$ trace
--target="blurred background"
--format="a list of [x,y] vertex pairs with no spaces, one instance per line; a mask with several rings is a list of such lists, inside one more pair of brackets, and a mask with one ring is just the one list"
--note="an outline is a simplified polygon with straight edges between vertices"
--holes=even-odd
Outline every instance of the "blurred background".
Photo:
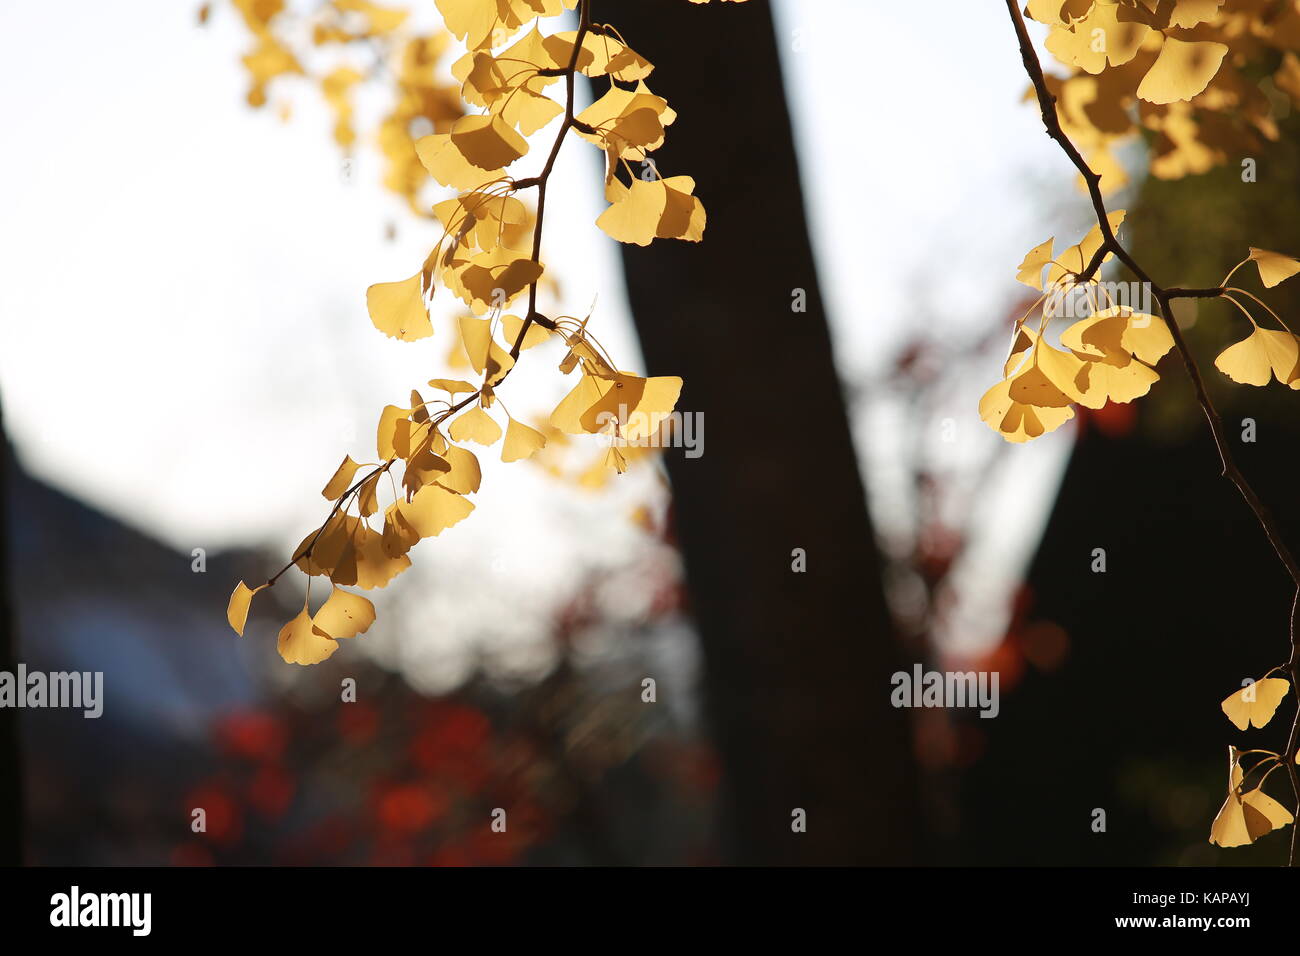
[[[622,367],[685,378],[679,409],[703,416],[703,455],[673,449],[619,477],[588,471],[601,452],[574,442],[537,466],[488,462],[474,518],[421,545],[413,568],[376,593],[377,625],[315,668],[282,663],[273,637],[301,599],[301,579],[260,596],[242,640],[222,614],[236,580],[264,581],[325,514],[318,492],[344,454],[364,458],[380,408],[449,370],[450,335],[408,345],[379,336],[366,318],[364,288],[407,275],[438,238],[424,194],[403,190],[402,137],[439,129],[454,115],[453,42],[438,60],[451,101],[434,89],[395,105],[392,74],[405,52],[365,4],[290,3],[273,18],[302,67],[285,71],[249,26],[277,4],[143,0],[130,10],[74,0],[0,9],[7,149],[0,150],[0,399],[7,450],[2,495],[7,656],[33,670],[103,671],[106,703],[98,721],[64,710],[0,711],[15,747],[5,760],[7,847],[30,864],[1221,864],[1281,862],[1284,839],[1226,852],[1205,842],[1223,791],[1223,749],[1239,740],[1217,702],[1284,656],[1288,581],[1218,462],[1176,359],[1147,399],[1087,413],[1030,445],[1009,446],[979,421],[975,404],[999,372],[1012,320],[1028,306],[1015,266],[1047,234],[1074,243],[1095,220],[1066,159],[1041,130],[1004,9],[949,0],[916,12],[882,0],[762,0],[702,7],[609,0],[597,11],[658,67],[649,84],[680,114],[655,162],[666,175],[691,174],[710,216],[705,241],[621,248],[597,229],[603,156],[576,141],[564,146],[548,201],[544,311],[584,315]],[[1255,148],[1259,181],[1242,183],[1239,159],[1175,181],[1150,178],[1141,138],[1120,154],[1131,179],[1110,204],[1130,211],[1121,237],[1164,285],[1213,286],[1249,245],[1299,250],[1297,122],[1289,97],[1269,99],[1280,136]],[[1229,425],[1255,417],[1259,438],[1238,450],[1245,471],[1296,541],[1295,416],[1283,390],[1237,388],[1211,370],[1206,379]],[[890,674],[913,666],[999,672],[1001,714],[891,708]],[[510,379],[510,408],[543,415],[569,387],[540,349]],[[1233,334],[1215,302],[1178,316],[1205,364]],[[405,35],[434,35],[440,18],[431,1],[412,6]],[[1294,313],[1294,289],[1279,287],[1269,301]],[[807,811],[808,832],[791,833],[791,809]],[[1090,572],[1094,548],[1107,549],[1107,574]],[[506,834],[490,830],[493,809],[508,810]]]

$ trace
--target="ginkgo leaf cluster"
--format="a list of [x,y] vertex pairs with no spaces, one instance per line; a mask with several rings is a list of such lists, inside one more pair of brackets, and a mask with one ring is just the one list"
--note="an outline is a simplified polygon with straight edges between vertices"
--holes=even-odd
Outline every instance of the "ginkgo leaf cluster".
[[[1109,402],[1128,403],[1147,394],[1160,377],[1154,366],[1175,344],[1166,319],[1104,300],[1105,287],[1081,276],[1091,268],[1095,272],[1110,258],[1099,223],[1078,243],[1056,253],[1052,237],[1027,252],[1017,271],[1016,279],[1042,293],[1029,312],[1016,323],[1001,380],[986,392],[978,404],[981,419],[1010,442],[1024,442],[1053,431],[1074,417],[1074,405],[1098,410]],[[1227,348],[1216,358],[1215,366],[1233,381],[1262,387],[1274,379],[1300,391],[1300,338],[1257,296],[1228,284],[1236,271],[1253,261],[1266,289],[1300,272],[1300,261],[1279,253],[1251,247],[1248,257],[1231,270],[1220,285],[1220,295],[1238,308],[1252,324],[1251,334]],[[1064,298],[1072,295],[1083,298],[1090,314],[1059,332],[1060,348],[1053,346],[1045,334]],[[1243,299],[1267,311],[1283,328],[1261,328]],[[1124,221],[1123,209],[1107,215],[1112,232]],[[1040,312],[1036,326],[1027,320],[1036,307]]]
[[[1279,97],[1300,108],[1300,8],[1293,3],[1244,3],[1220,0],[1027,0],[1026,14],[1048,27],[1047,48],[1067,70],[1065,78],[1049,78],[1067,134],[1082,149],[1107,190],[1120,187],[1128,177],[1115,155],[1123,145],[1144,133],[1153,139],[1149,168],[1156,177],[1172,179],[1203,172],[1280,137],[1275,118]],[[1272,81],[1272,91],[1266,93],[1259,81],[1261,71]]]
[[[981,419],[1010,442],[1023,442],[1055,430],[1073,417],[1075,404],[1098,410],[1108,402],[1127,403],[1146,394],[1159,378],[1154,366],[1173,347],[1173,338],[1164,319],[1104,300],[1104,287],[1092,281],[1080,281],[1079,275],[1103,246],[1101,227],[1096,225],[1080,242],[1055,253],[1053,238],[1031,249],[1022,262],[1016,278],[1043,293],[1029,312],[1039,308],[1038,322],[1030,324],[1028,313],[1016,323],[1009,355],[1004,363],[1002,380],[987,391],[978,405]],[[1076,295],[1087,305],[1089,314],[1059,333],[1060,348],[1051,344],[1046,332],[1065,296]],[[1112,230],[1123,221],[1124,212],[1119,210],[1109,216]]]
[[[308,9],[280,0],[230,0],[250,35],[252,47],[242,60],[249,76],[248,103],[256,108],[270,104],[270,94],[281,79],[299,77],[317,87],[334,116],[334,140],[349,152],[362,143],[373,143],[383,158],[383,184],[403,198],[412,212],[428,218],[430,211],[420,198],[429,179],[415,151],[416,130],[445,131],[467,111],[454,84],[447,79],[445,61],[453,40],[444,28],[424,32],[413,28],[408,9],[365,0],[327,0]],[[381,77],[389,88],[388,105],[372,129],[358,130],[355,102],[359,89]],[[282,117],[291,112],[287,98],[277,104]],[[211,16],[205,6],[204,23]]]
[[[385,337],[415,343],[438,334],[429,305],[438,296],[460,313],[450,325],[452,365],[468,378],[433,377],[403,405],[387,405],[379,415],[372,462],[345,457],[321,493],[332,506],[323,523],[304,537],[285,569],[256,589],[240,582],[230,600],[227,619],[242,635],[254,596],[291,567],[328,581],[331,595],[315,614],[309,613],[311,587],[302,611],[281,629],[277,646],[286,661],[312,665],[331,656],[339,639],[363,633],[375,617],[369,600],[344,588],[380,589],[410,567],[410,552],[421,539],[441,535],[471,514],[482,477],[478,455],[499,445],[502,462],[530,460],[580,434],[612,437],[599,470],[619,473],[650,452],[635,443],[652,435],[676,408],[683,382],[675,376],[642,376],[619,368],[589,328],[590,317],[548,316],[538,311],[538,288],[547,276],[541,253],[545,189],[563,142],[571,134],[603,152],[606,207],[595,224],[616,241],[645,245],[657,239],[702,240],[707,216],[689,175],[662,176],[650,154],[662,145],[677,115],[647,82],[655,67],[612,27],[591,19],[592,0],[435,0],[449,33],[465,50],[449,67],[458,85],[453,106],[424,109],[446,91],[426,86],[427,97],[402,91],[397,100],[430,120],[431,130],[409,144],[421,175],[406,170],[388,184],[415,204],[427,185],[454,191],[430,208],[442,236],[408,277],[371,284],[364,297],[371,322]],[[574,382],[546,421],[527,423],[511,415],[496,393],[525,352],[548,342],[559,347],[558,372]],[[403,12],[358,0],[332,0],[315,34],[318,45],[399,34],[406,19]],[[349,97],[364,76],[340,67],[322,80],[323,91],[336,112],[336,137],[344,147],[355,141]],[[443,36],[405,47],[398,85],[427,79],[446,46]],[[251,27],[268,34],[281,9],[274,1],[237,0]],[[585,110],[574,111],[573,77],[588,76],[602,91]],[[558,119],[560,128],[547,150],[535,151],[530,139]],[[546,21],[578,9],[578,30],[550,30]],[[394,161],[406,148],[399,135],[380,132]],[[536,165],[530,176],[514,171],[529,160]],[[581,484],[595,483],[589,471],[578,477]],[[263,73],[263,85],[280,73]]]
[[[1233,847],[1251,844],[1266,834],[1295,822],[1293,814],[1263,790],[1263,786],[1269,775],[1284,765],[1284,756],[1268,750],[1241,751],[1233,745],[1229,750],[1230,765],[1227,796],[1211,825],[1209,841],[1223,847]],[[1257,681],[1250,681],[1238,691],[1228,696],[1221,704],[1222,711],[1239,730],[1244,731],[1251,727],[1261,728],[1267,725],[1290,690],[1290,682],[1286,679],[1267,676]],[[1259,757],[1249,769],[1243,768],[1243,759],[1254,754]],[[1256,773],[1260,775],[1247,784],[1248,779]]]

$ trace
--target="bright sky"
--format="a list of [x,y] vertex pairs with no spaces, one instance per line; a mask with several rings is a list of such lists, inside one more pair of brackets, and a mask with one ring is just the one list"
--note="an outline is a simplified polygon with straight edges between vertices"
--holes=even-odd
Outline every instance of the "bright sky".
[[[141,0],[130,9],[88,0],[0,8],[0,88],[4,89],[7,149],[0,151],[0,392],[8,429],[26,466],[39,477],[184,549],[258,543],[289,549],[322,514],[319,490],[344,453],[365,455],[379,410],[438,373],[446,342],[398,343],[373,331],[363,305],[367,284],[409,276],[436,237],[380,189],[374,155],[363,152],[347,178],[318,97],[298,88],[289,124],[244,104],[243,32],[226,8],[201,30],[190,1]],[[777,6],[816,244],[845,378],[859,380],[885,365],[909,322],[936,321],[956,332],[988,327],[1015,294],[1014,271],[1023,252],[1044,238],[1087,229],[1087,206],[1049,209],[1040,197],[1069,192],[1070,174],[1020,97],[1025,85],[1010,26],[999,5],[950,0],[909,16],[909,5],[869,0],[778,0]],[[535,507],[555,487],[517,467],[488,470],[475,517],[439,539],[440,567],[459,566],[467,583],[486,552],[497,574],[544,566],[511,593],[510,607],[558,593],[554,576],[584,560],[599,565],[640,546],[617,517],[654,482],[651,475],[598,506],[564,498]],[[626,367],[637,363],[614,247],[591,223],[599,212],[597,153],[574,142],[561,154],[551,207],[573,211],[548,222],[552,267],[563,279],[566,311],[582,313],[597,296],[596,332]],[[1034,538],[1069,440],[1062,432],[1022,450],[992,510],[1013,503],[1031,515],[1029,533],[987,546],[1002,557],[987,573],[1009,580]],[[856,425],[876,497],[889,492],[890,426],[864,416]],[[991,440],[974,414],[980,384],[953,401],[959,446]],[[511,378],[515,394],[560,395],[564,384],[539,362]],[[399,224],[397,241],[383,238],[389,220]]]

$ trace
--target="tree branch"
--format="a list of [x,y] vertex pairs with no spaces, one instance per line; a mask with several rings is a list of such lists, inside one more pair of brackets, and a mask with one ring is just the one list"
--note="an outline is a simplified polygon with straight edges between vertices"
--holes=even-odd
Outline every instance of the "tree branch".
[[1047,134],[1058,143],[1085,181],[1104,242],[1080,276],[1085,281],[1095,273],[1108,253],[1113,253],[1136,277],[1150,288],[1166,321],[1211,431],[1221,462],[1222,475],[1234,483],[1246,501],[1296,588],[1290,623],[1291,656],[1284,668],[1289,674],[1297,708],[1283,757],[1292,783],[1296,806],[1288,865],[1295,866],[1297,862],[1297,842],[1296,827],[1300,825],[1300,783],[1296,768],[1297,745],[1300,741],[1300,564],[1285,542],[1274,518],[1236,465],[1222,421],[1206,389],[1198,367],[1172,313],[1171,302],[1174,298],[1213,298],[1222,294],[1223,289],[1165,289],[1155,283],[1117,239],[1109,223],[1100,185],[1101,176],[1094,172],[1061,127],[1054,97],[1050,91],[1016,0],[1005,0],[1018,40],[1023,64],[1037,95],[1041,115]]

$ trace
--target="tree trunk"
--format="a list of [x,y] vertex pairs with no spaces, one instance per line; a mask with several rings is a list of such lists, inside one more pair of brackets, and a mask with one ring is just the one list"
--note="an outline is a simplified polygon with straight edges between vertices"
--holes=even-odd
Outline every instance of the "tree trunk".
[[[705,706],[725,772],[721,811],[726,862],[772,864],[898,864],[915,860],[915,809],[910,741],[904,714],[889,705],[890,676],[900,665],[883,593],[881,567],[836,371],[807,229],[771,11],[767,0],[700,7],[614,0],[597,4],[596,18],[610,21],[657,69],[648,82],[680,115],[654,159],[663,176],[692,175],[709,217],[702,244],[660,239],[647,248],[622,246],[630,301],[650,374],[680,374],[686,382],[678,408],[707,424],[703,456],[691,459],[672,449],[666,455],[691,602],[703,645]],[[792,827],[797,808],[806,812],[806,833]],[[796,550],[806,555],[807,571],[792,570]]]

